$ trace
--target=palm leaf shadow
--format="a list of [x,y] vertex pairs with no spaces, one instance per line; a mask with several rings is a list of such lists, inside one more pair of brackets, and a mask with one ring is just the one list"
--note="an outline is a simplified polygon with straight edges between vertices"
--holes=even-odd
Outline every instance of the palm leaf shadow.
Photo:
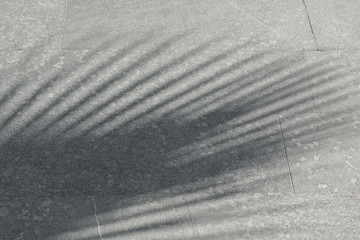
[[[95,91],[88,94],[34,132],[30,127],[38,124],[40,119],[47,118],[47,114],[75,92],[85,89],[92,79],[85,76],[25,122],[21,122],[6,146],[3,172],[6,177],[6,195],[10,198],[34,195],[39,197],[116,195],[125,198],[158,193],[189,194],[211,189],[226,189],[226,191],[195,199],[130,215],[125,220],[134,219],[179,207],[228,197],[234,194],[257,191],[268,179],[280,180],[288,177],[288,172],[280,171],[274,176],[260,177],[247,181],[256,169],[269,165],[275,159],[283,156],[281,140],[278,129],[278,116],[290,110],[298,114],[309,111],[317,111],[312,93],[314,88],[321,88],[325,83],[336,82],[346,75],[332,74],[337,68],[327,68],[327,60],[311,66],[302,66],[297,70],[292,69],[300,64],[298,60],[285,57],[257,67],[251,71],[242,74],[242,69],[260,60],[264,55],[253,55],[209,75],[206,70],[217,64],[219,60],[226,60],[232,51],[245,51],[246,45],[230,49],[187,70],[179,76],[169,80],[162,85],[134,100],[128,106],[103,114],[113,105],[122,102],[124,96],[131,94],[140,86],[145,86],[167,71],[210,48],[210,42],[201,46],[185,53],[160,67],[116,95],[108,97],[93,108],[56,132],[56,127],[64,123],[66,119],[108,89],[122,83],[124,75],[120,73],[103,81]],[[66,79],[69,75],[60,75],[47,80],[23,103],[3,121],[3,128],[16,119],[19,113],[28,110],[39,97]],[[157,58],[162,51],[186,37],[182,35],[167,39],[127,68],[126,72],[134,71],[140,64]],[[175,226],[187,220],[181,219],[151,224],[147,227],[137,227],[105,233],[103,237],[113,237],[155,229]],[[146,45],[148,40],[143,40],[134,44],[105,61],[93,69],[92,73],[105,70],[108,65],[127,55],[140,44]],[[348,122],[337,123],[327,122],[326,128],[316,132],[304,133],[303,137],[324,138],[330,133],[326,129],[345,126]],[[18,84],[0,99],[3,106],[12,99],[16,99],[18,91],[25,86]],[[142,108],[148,99],[170,94],[161,102]],[[336,103],[346,96],[335,96],[332,90],[322,92]],[[141,110],[121,123],[117,120],[137,108]],[[231,177],[234,172],[243,172],[243,184],[236,178]],[[206,74],[197,83],[191,78],[198,72]],[[101,209],[100,215],[115,210],[114,205]],[[241,72],[235,76],[223,81],[223,77],[232,72]],[[85,122],[89,127],[82,131],[76,131]],[[28,129],[32,130],[28,136],[21,133]],[[293,129],[301,129],[303,125],[293,125]],[[323,78],[315,83],[311,82],[313,78]],[[185,83],[185,87],[180,89],[178,83]],[[280,74],[290,69],[290,74]],[[97,239],[97,235],[85,239]],[[112,224],[111,219],[103,224]],[[110,130],[100,132],[108,126]],[[100,120],[91,122],[99,116]],[[328,118],[335,117],[329,113]],[[47,131],[54,128],[55,132]]]

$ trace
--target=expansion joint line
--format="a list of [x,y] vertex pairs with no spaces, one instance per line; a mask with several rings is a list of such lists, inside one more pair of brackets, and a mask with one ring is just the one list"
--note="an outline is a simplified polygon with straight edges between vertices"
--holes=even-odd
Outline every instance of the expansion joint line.
[[186,205],[186,206],[189,216],[192,227],[192,232],[194,240],[196,238],[195,234],[196,235],[195,227],[193,219],[189,206],[188,202],[186,198],[186,196],[182,197],[184,198]]
[[317,111],[320,115],[321,112],[320,109],[316,95],[314,91],[314,87],[311,88],[314,100],[317,110]]
[[65,5],[64,14],[62,24],[61,34],[60,39],[61,37],[60,42],[60,50],[62,50],[63,46],[64,36],[66,24],[66,19],[68,12],[69,0],[66,0]]
[[316,51],[322,51],[324,50],[319,49],[316,37],[314,31],[310,17],[309,13],[305,0],[302,0],[302,1],[304,5],[307,16],[307,17],[309,24],[313,37],[316,47]]
[[97,209],[94,197],[92,197],[92,199],[94,206],[94,212],[95,212],[94,214],[97,225],[97,228],[100,240],[104,240],[102,236],[101,231],[100,225],[97,217]]
[[288,169],[289,173],[290,181],[292,189],[292,190],[295,194],[295,190],[294,186],[293,179],[290,166],[287,150],[284,137],[282,126],[280,118],[280,116],[278,113],[278,120],[281,133],[282,141],[285,155]]

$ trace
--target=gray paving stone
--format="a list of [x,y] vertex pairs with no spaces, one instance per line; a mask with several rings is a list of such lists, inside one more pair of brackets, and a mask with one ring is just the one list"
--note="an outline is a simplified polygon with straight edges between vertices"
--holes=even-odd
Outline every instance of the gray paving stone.
[[333,0],[329,1],[321,0],[305,0],[307,5],[314,32],[320,49],[359,48],[360,44],[359,38],[360,34],[359,30],[360,20],[358,13],[360,10],[360,4],[357,0],[347,1],[337,1]]
[[307,194],[272,194],[260,193],[252,195],[250,194],[235,194],[224,197],[204,200],[189,205],[190,210],[197,235],[196,239],[310,239],[321,239],[325,238],[338,239],[356,239],[358,232],[355,221],[359,218],[359,211],[356,207],[360,197],[356,195],[323,195],[315,193]]
[[[122,128],[128,125],[135,127],[139,124],[148,123],[161,117],[192,120],[217,110],[228,112],[235,111],[239,114],[251,114],[268,116],[280,112],[316,111],[316,105],[311,89],[311,82],[306,74],[310,69],[315,69],[315,73],[322,74],[321,63],[308,66],[304,63],[301,52],[296,51],[288,53],[275,51],[269,52],[263,55],[256,51],[249,50],[245,47],[237,52],[221,57],[223,55],[203,55],[190,57],[188,61],[199,60],[192,65],[165,60],[171,57],[164,52],[164,58],[155,59],[155,63],[150,62],[147,66],[141,67],[141,73],[130,74],[121,77],[127,82],[125,86],[117,86],[118,82],[113,83],[114,88],[107,89],[92,98],[92,102],[77,112],[81,122],[77,128],[81,131],[88,131],[93,130],[97,134],[101,135],[114,129]],[[91,114],[92,109],[96,109],[97,114]],[[168,69],[168,66],[179,66],[173,69]],[[214,48],[219,50],[218,45]]]
[[[276,87],[267,92],[261,92],[260,97],[254,94],[259,86],[264,89],[269,83],[274,84],[287,78],[289,61],[301,62],[302,56],[296,50],[294,53],[272,52],[262,57],[252,57],[260,54],[240,46],[241,51],[227,54],[216,53],[220,47],[227,49],[221,42],[203,55],[185,53],[175,57],[174,61],[168,62],[169,52],[143,66],[137,72],[136,55],[129,55],[130,60],[120,61],[117,66],[122,66],[129,71],[127,86],[121,87],[123,83],[96,72],[106,70],[108,60],[110,64],[113,54],[98,53],[102,58],[97,62],[82,61],[83,55],[75,53],[62,53],[63,60],[68,63],[55,70],[55,79],[42,76],[27,80],[33,83],[22,88],[23,94],[15,95],[13,99],[13,107],[4,107],[11,111],[3,118],[3,126],[8,127],[11,121],[14,135],[6,152],[7,166],[4,171],[7,176],[9,195],[19,196],[33,192],[42,195],[47,193],[57,195],[75,195],[109,193],[130,195],[168,190],[178,192],[184,191],[195,182],[210,179],[205,183],[209,187],[216,182],[226,182],[238,179],[237,175],[247,178],[260,171],[264,178],[253,189],[264,188],[274,191],[289,188],[289,184],[281,141],[276,108],[263,117],[261,108],[266,107],[267,99],[278,91]],[[215,95],[215,99],[224,94],[216,95],[218,90],[222,90],[224,83],[228,84],[225,93],[235,87],[240,92],[233,92],[224,108],[217,107],[209,110],[192,119],[182,119],[170,113],[167,117],[159,115],[154,119],[146,115],[185,93],[195,94],[197,99],[190,98],[190,102],[197,103],[209,91]],[[144,123],[134,121],[132,128],[124,124],[112,129],[108,136],[90,134],[102,129],[90,121],[90,131],[79,128],[82,118],[99,118],[106,128],[113,116],[125,117],[133,121],[131,113],[135,108],[135,118],[150,120]],[[186,146],[189,150],[194,149],[193,155],[195,161],[179,165],[165,164],[171,161],[176,150]],[[268,71],[275,72],[280,76],[286,74],[283,78],[266,79]],[[235,101],[239,101],[238,93],[242,94],[246,100],[240,108]],[[223,82],[220,76],[228,71],[230,79]],[[184,62],[189,59],[198,63],[193,67]],[[208,149],[204,149],[197,140],[200,136]],[[237,73],[248,76],[242,81],[238,80]],[[270,99],[274,103],[281,102],[281,96]],[[230,133],[232,126],[237,126],[234,136]],[[212,138],[208,144],[206,137],[209,133]],[[245,170],[241,175],[241,170],[232,172],[232,168]],[[250,88],[251,92],[247,96],[246,87]],[[124,102],[130,106],[122,109]],[[252,115],[253,109],[257,109],[256,115]],[[38,138],[39,134],[45,134],[44,138]],[[251,131],[252,135],[246,136],[247,131]],[[179,68],[171,69],[179,63]],[[69,139],[65,133],[71,133]],[[113,111],[120,106],[120,111]],[[170,112],[177,112],[175,107]],[[248,128],[244,133],[242,127]],[[263,171],[258,167],[264,165]],[[117,83],[121,90],[116,89]],[[56,71],[60,73],[57,79]],[[92,74],[92,78],[85,77]],[[206,85],[206,92],[202,87]],[[263,101],[256,101],[262,97]],[[296,67],[302,68],[301,64]]]
[[[80,35],[85,36],[85,41],[79,43],[78,48],[91,48],[93,44],[101,38],[115,34],[120,34],[119,42],[124,44],[152,31],[158,37],[175,33],[191,32],[190,40],[198,42],[215,37],[225,37],[230,44],[236,44],[251,39],[267,47],[287,48],[289,45],[299,49],[311,42],[307,29],[303,23],[307,19],[300,9],[301,5],[294,1],[286,5],[279,5],[283,8],[274,9],[273,15],[281,12],[283,21],[274,21],[267,23],[253,15],[256,10],[250,13],[246,12],[240,4],[231,0],[222,3],[215,1],[154,1],[150,2],[144,1],[121,1],[108,0],[104,1],[70,1],[68,7],[66,26],[64,33],[64,43]],[[301,24],[296,26],[288,20],[290,16],[295,16]],[[301,30],[294,37],[294,29]]]
[[[241,118],[235,118],[230,121],[215,125],[212,130],[203,131],[198,140],[170,153],[170,166],[175,166],[179,167],[189,165],[196,165],[201,162],[202,158],[206,159],[207,165],[204,169],[198,169],[197,171],[207,171],[211,172],[217,169],[226,168],[223,174],[213,176],[213,180],[209,178],[208,180],[203,182],[207,188],[217,191],[224,192],[237,190],[249,192],[260,191],[291,191],[291,186],[284,156],[284,152],[277,115],[273,115],[265,119],[250,122]],[[211,126],[212,122],[211,117],[202,119],[203,124]],[[217,159],[228,159],[229,162],[225,161],[218,162]]]
[[269,193],[263,192],[250,194],[244,193],[231,193],[223,195],[198,191],[180,195],[167,195],[159,194],[126,198],[122,196],[115,196],[56,198],[22,198],[9,201],[2,201],[0,209],[0,222],[3,229],[0,236],[4,239],[41,239],[54,240],[77,239],[179,239],[304,239],[310,238],[319,239],[326,237],[333,239],[356,239],[358,234],[357,223],[360,217],[358,206],[359,194],[328,194],[310,193],[306,194],[276,193]]
[[[197,92],[211,92],[212,94],[205,95],[201,99],[197,98],[197,102],[191,102],[185,107],[174,113],[177,117],[194,118],[198,117],[213,109],[238,109],[242,115],[252,114],[254,118],[258,119],[265,118],[271,115],[281,113],[287,115],[291,115],[298,114],[302,112],[313,112],[317,111],[314,97],[311,91],[312,87],[312,82],[307,75],[311,72],[314,75],[324,75],[324,68],[326,62],[318,62],[311,65],[304,61],[302,53],[297,51],[284,53],[285,52],[274,52],[266,53],[263,58],[252,62],[251,69],[247,70],[235,77],[236,83],[225,84],[224,88],[217,89],[215,80],[213,86],[205,86]],[[229,82],[229,80],[221,77],[218,81],[225,82]],[[193,95],[197,95],[196,90]]]
[[[103,69],[108,69],[107,63],[116,60],[115,48],[108,49],[107,43],[99,43],[97,50],[81,51],[44,51],[48,42],[44,42],[38,46],[24,50],[21,54],[4,58],[4,67],[2,70],[0,97],[1,104],[0,109],[1,113],[0,122],[5,125],[17,115],[54,115],[59,114],[71,107],[74,100],[72,100],[89,89],[80,88],[87,82],[94,82],[92,78],[88,79],[86,75],[92,75]],[[13,66],[8,66],[6,61],[13,62]]]
[[315,45],[308,21],[305,9],[301,1],[293,0],[285,2],[281,1],[274,1],[270,2],[262,0],[257,1],[226,0],[229,4],[240,10],[239,13],[248,15],[259,23],[271,32],[275,33],[288,41],[288,43],[283,46],[285,48],[291,45],[291,48],[308,49],[314,49]]
[[[73,221],[74,227],[70,228],[62,234],[54,235],[47,239],[55,240],[68,239],[69,235],[73,237],[72,239],[129,239],[164,239],[168,238],[181,239],[191,239],[193,234],[189,212],[187,205],[182,196],[173,196],[150,195],[146,196],[139,196],[135,198],[125,198],[121,196],[110,196],[93,198],[93,214],[85,216]],[[93,220],[97,222],[97,227],[92,224]]]
[[191,217],[188,210],[186,201],[181,196],[167,196],[156,195],[150,196],[123,199],[122,197],[103,198],[101,197],[94,199],[97,205],[97,209],[103,213],[98,215],[99,226],[101,230],[101,234],[104,239],[165,239],[169,238],[176,239],[191,239],[193,235],[193,231],[191,223]]
[[[44,0],[34,4],[4,1],[0,4],[6,35],[1,38],[0,61],[0,156],[1,160],[0,209],[0,239],[43,239],[52,240],[81,239],[357,239],[359,235],[359,155],[359,85],[358,80],[359,53],[356,49],[356,2],[351,8],[344,3],[306,1],[319,47],[325,51],[316,51],[303,2],[292,0],[286,3],[259,1],[242,3],[236,0],[223,1],[131,1],[99,0],[63,1]],[[349,48],[334,51],[330,48]]]
[[[4,186],[6,196],[10,197],[21,196],[30,194],[41,195],[68,196],[108,194],[118,194],[129,196],[155,192],[182,192],[203,187],[210,189],[218,184],[234,182],[237,188],[243,188],[249,191],[255,191],[263,189],[270,191],[286,191],[290,190],[289,180],[277,116],[272,116],[264,120],[253,122],[244,121],[240,119],[232,118],[227,121],[228,113],[214,113],[205,118],[186,124],[180,124],[169,121],[164,121],[143,126],[132,132],[117,134],[116,132],[100,139],[81,137],[74,139],[63,139],[61,135],[54,137],[54,133],[47,132],[39,136],[37,131],[48,122],[41,121],[26,128],[20,133],[14,129],[14,134],[10,139],[5,150],[5,163],[2,172],[5,181]],[[14,126],[18,126],[24,119],[20,115]],[[254,181],[253,185],[248,184],[247,180]]]
[[334,112],[340,113],[344,112],[348,113],[355,112],[359,112],[360,92],[359,70],[360,62],[360,52],[357,50],[337,50],[339,51],[317,52],[306,52],[305,55],[306,61],[310,64],[326,59],[327,63],[325,72],[321,75],[312,76],[311,80],[313,83],[313,92],[319,112],[329,113]]
[[331,113],[331,114],[322,113],[322,114],[295,116],[292,118],[286,118],[281,120],[283,128],[289,161],[296,192],[303,192],[314,191],[321,192],[351,192],[358,193],[360,189],[358,184],[359,178],[359,150],[359,114],[352,113],[344,114]]

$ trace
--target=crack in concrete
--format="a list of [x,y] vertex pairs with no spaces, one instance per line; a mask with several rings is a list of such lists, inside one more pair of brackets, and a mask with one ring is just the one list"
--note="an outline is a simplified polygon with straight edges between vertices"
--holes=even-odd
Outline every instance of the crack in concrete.
[[195,237],[195,227],[193,221],[192,215],[190,211],[188,204],[187,206],[186,206],[188,211],[190,220],[192,227],[193,233],[193,237]]
[[319,48],[316,37],[314,31],[310,17],[307,6],[305,0],[302,0],[303,4],[305,8],[306,13],[309,24],[314,40],[316,47],[316,51],[324,51],[320,49]]
[[287,165],[289,173],[290,181],[292,189],[292,190],[295,194],[295,191],[291,169],[288,156],[287,150],[284,137],[283,131],[280,118],[280,116],[278,113],[278,120],[281,133],[282,140],[285,154],[286,160],[287,161]]
[[97,228],[100,240],[104,240],[101,233],[101,230],[99,221],[97,217],[97,209],[94,197],[92,197],[92,199],[94,206],[94,212],[95,212],[94,214],[97,225]]
[[189,215],[190,221],[192,228],[193,239],[197,239],[195,238],[200,234],[195,234],[197,233],[196,228],[194,224],[193,218],[190,210],[188,200],[187,202],[186,196],[183,196],[184,202],[185,200],[187,210]]
[[312,88],[311,88],[314,100],[317,110],[320,115],[321,112],[320,107],[318,103],[318,101],[316,95],[314,91],[314,83],[311,84],[313,84]]
[[68,12],[69,0],[66,0],[65,5],[64,14],[62,24],[61,34],[60,41],[60,50],[62,50],[63,46],[64,36],[66,24],[66,18],[68,14]]

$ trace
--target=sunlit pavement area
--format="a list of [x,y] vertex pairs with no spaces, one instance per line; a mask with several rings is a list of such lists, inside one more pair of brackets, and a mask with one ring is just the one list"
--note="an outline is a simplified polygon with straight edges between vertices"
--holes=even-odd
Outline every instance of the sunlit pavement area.
[[0,156],[1,160],[0,219],[0,240],[58,240],[147,239],[359,239],[360,207],[360,2],[355,0],[290,0],[286,1],[196,0],[10,0],[1,0],[0,5]]

